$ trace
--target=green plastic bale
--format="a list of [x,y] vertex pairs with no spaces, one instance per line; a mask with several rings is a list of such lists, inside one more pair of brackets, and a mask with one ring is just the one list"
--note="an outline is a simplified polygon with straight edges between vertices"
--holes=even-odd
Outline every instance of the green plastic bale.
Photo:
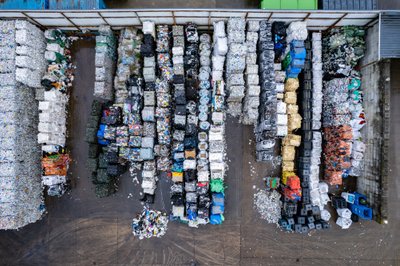
[[97,182],[100,183],[109,183],[113,182],[113,178],[107,175],[107,171],[108,170],[104,169],[99,168],[97,172]]
[[210,183],[210,186],[211,192],[222,193],[223,193],[225,188],[224,186],[224,182],[220,179],[212,179]]
[[99,156],[99,160],[98,167],[104,169],[105,169],[109,166],[108,165],[106,157],[106,154],[102,152],[102,154],[101,152]]
[[90,158],[97,158],[99,154],[100,148],[98,144],[91,143],[90,145],[89,143],[88,156]]
[[96,158],[88,158],[86,164],[87,169],[92,173],[92,172],[96,172],[98,167],[98,159]]
[[101,198],[109,196],[115,193],[115,189],[114,185],[110,184],[96,184],[95,189],[95,193],[97,197]]
[[86,128],[85,141],[91,143],[97,143],[97,128]]
[[290,64],[292,60],[290,53],[288,53],[282,62],[282,69],[285,70],[287,69]]

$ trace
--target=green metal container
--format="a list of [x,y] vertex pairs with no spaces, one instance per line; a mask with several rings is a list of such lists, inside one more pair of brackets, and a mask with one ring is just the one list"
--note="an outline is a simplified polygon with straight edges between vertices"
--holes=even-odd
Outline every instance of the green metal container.
[[298,9],[298,0],[281,0],[281,9]]
[[318,8],[318,0],[262,0],[261,3],[261,9],[274,9],[293,10],[317,10]]

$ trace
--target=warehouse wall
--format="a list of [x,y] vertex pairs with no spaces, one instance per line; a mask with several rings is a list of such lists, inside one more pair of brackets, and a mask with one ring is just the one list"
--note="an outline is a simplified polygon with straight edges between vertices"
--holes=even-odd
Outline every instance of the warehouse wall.
[[367,123],[362,132],[366,144],[366,148],[364,164],[364,174],[357,179],[357,188],[358,192],[367,195],[369,201],[374,211],[374,218],[378,221],[382,221],[387,218],[387,202],[386,198],[387,192],[387,151],[387,142],[388,132],[386,132],[385,119],[389,111],[389,104],[384,101],[389,99],[389,90],[384,83],[388,83],[388,78],[390,67],[390,63],[386,61],[378,62],[372,63],[362,68],[362,87],[364,91],[364,98],[365,112]]
[[366,147],[364,162],[364,172],[362,176],[357,179],[357,191],[366,195],[374,211],[374,218],[380,223],[387,218],[387,204],[386,200],[387,188],[385,184],[387,183],[387,176],[384,170],[388,168],[385,162],[385,144],[387,144],[386,134],[385,119],[385,114],[389,112],[389,104],[385,105],[385,101],[390,93],[386,88],[387,77],[390,73],[390,62],[384,61],[379,61],[379,23],[376,23],[374,26],[368,29],[366,41],[366,53],[364,57],[361,61],[361,67],[362,81],[361,86],[364,92],[364,100],[365,114],[367,122],[362,131],[363,136]]
[[364,66],[371,63],[379,60],[379,23],[377,22],[376,24],[367,30],[366,43],[367,51],[365,55],[362,59],[361,61],[361,65]]

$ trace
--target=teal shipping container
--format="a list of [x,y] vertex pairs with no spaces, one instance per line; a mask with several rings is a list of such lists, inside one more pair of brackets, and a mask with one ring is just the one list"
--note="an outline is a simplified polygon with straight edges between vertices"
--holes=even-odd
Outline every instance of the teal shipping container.
[[49,9],[52,10],[83,10],[98,9],[102,9],[106,8],[106,6],[104,0],[48,0],[49,2]]
[[45,10],[49,8],[49,0],[4,0],[0,1],[0,9],[13,9],[32,10]]

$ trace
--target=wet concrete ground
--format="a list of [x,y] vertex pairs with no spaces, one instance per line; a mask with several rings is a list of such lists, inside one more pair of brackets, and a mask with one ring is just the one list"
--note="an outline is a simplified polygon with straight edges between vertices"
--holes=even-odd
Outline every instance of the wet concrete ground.
[[[303,235],[283,232],[274,225],[269,224],[260,219],[253,207],[253,196],[257,187],[262,188],[262,177],[269,172],[274,171],[270,166],[255,162],[253,133],[251,127],[241,125],[229,118],[227,124],[227,135],[229,170],[226,180],[227,184],[226,220],[222,226],[208,225],[195,229],[189,228],[185,225],[174,222],[169,222],[167,234],[163,238],[138,241],[132,234],[130,226],[131,220],[142,207],[139,201],[139,187],[128,174],[120,178],[118,192],[113,196],[101,199],[96,197],[85,166],[88,147],[84,140],[86,122],[92,100],[94,76],[94,42],[80,42],[75,45],[80,48],[75,51],[76,77],[71,100],[72,104],[69,145],[74,160],[70,169],[73,182],[72,192],[60,198],[47,199],[48,214],[40,221],[17,231],[0,232],[0,265],[181,265],[346,265],[400,265],[400,203],[400,184],[397,176],[399,161],[397,154],[400,147],[397,140],[400,133],[400,105],[396,105],[400,100],[400,83],[393,81],[392,98],[391,149],[391,177],[389,195],[389,225],[380,225],[374,222],[364,222],[355,224],[348,230],[342,230],[334,224],[329,231],[315,231],[308,235]],[[170,186],[168,180],[160,179],[155,208],[167,211],[169,207],[168,195]],[[394,73],[400,73],[398,61]]]

